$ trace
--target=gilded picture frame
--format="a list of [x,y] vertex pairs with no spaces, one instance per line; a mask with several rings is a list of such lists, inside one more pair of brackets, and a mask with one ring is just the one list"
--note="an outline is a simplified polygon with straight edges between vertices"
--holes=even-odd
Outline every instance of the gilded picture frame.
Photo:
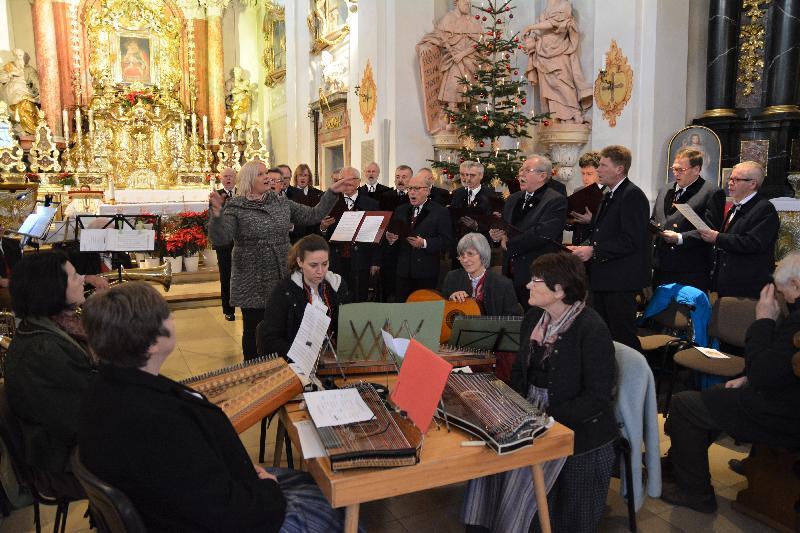
[[153,38],[148,31],[130,31],[120,30],[112,40],[112,63],[115,83],[126,85],[137,83],[155,87],[159,87],[158,51],[158,39]]
[[263,61],[265,68],[265,86],[273,87],[284,80],[286,75],[286,39],[285,16],[285,8],[269,2],[265,7],[265,11],[263,23],[263,30],[265,37],[265,45],[263,57]]
[[350,28],[346,22],[348,15],[348,2],[344,0],[310,0],[310,13],[306,19],[311,36],[311,54],[317,54],[324,50],[341,42],[349,35]]
[[678,151],[683,148],[693,148],[703,153],[703,164],[700,176],[721,188],[726,184],[722,182],[721,165],[721,159],[722,151],[720,139],[714,131],[709,128],[702,126],[693,125],[678,130],[669,141],[667,158],[666,183],[669,184],[675,182],[675,177],[672,171],[672,164]]

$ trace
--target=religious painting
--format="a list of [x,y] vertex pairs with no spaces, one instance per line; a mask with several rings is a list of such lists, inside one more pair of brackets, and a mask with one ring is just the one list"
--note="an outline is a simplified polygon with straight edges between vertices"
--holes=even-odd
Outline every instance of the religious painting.
[[721,181],[721,142],[714,131],[704,126],[690,126],[677,131],[669,141],[667,163],[667,183],[674,183],[675,177],[671,168],[677,153],[684,148],[690,148],[699,151],[703,156],[703,162],[701,177],[721,187],[725,185]]
[[155,58],[155,41],[148,36],[138,32],[134,33],[118,33],[115,68],[115,82],[120,83],[140,83],[146,85],[157,85],[158,79]]
[[310,12],[307,21],[312,40],[311,54],[316,54],[329,47],[339,43],[349,34],[349,27],[346,23],[348,15],[348,2],[344,0],[310,0]]
[[733,167],[729,167],[727,168],[722,168],[721,177],[722,187],[725,193],[726,198],[730,196],[729,191],[729,180],[732,173]]
[[263,23],[263,29],[265,36],[265,46],[263,58],[266,72],[265,77],[265,84],[269,87],[273,87],[284,79],[286,74],[286,43],[285,10],[283,6],[270,3],[265,6],[265,13]]
[[767,172],[769,145],[769,140],[742,140],[740,146],[740,162],[747,161],[753,161],[761,165],[766,177]]

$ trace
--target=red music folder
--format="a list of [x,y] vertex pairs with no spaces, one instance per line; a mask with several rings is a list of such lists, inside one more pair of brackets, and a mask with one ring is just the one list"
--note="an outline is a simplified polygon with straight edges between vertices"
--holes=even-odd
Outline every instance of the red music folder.
[[405,412],[414,424],[423,434],[427,432],[449,376],[453,368],[451,364],[414,339],[410,339],[395,387],[391,394],[391,401]]
[[388,226],[393,212],[385,211],[344,211],[338,218],[337,226],[330,238],[331,241],[346,242],[359,242],[372,243],[376,244],[380,242]]

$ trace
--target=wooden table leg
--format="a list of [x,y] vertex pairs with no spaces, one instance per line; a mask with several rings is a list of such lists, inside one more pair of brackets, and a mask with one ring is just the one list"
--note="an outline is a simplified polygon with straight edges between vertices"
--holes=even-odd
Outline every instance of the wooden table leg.
[[278,419],[278,425],[276,429],[276,437],[274,454],[273,459],[273,467],[280,467],[284,442],[286,433],[286,429],[281,419]]
[[551,533],[551,528],[547,498],[547,494],[543,470],[541,464],[536,464],[531,467],[536,501],[537,503],[539,520],[542,533]]
[[345,533],[357,533],[358,529],[359,513],[359,504],[355,504],[346,507],[345,518],[345,525],[344,529]]

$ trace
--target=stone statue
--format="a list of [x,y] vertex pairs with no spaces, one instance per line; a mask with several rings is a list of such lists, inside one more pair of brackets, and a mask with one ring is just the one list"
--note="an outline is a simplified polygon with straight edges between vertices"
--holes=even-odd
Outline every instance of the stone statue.
[[243,70],[238,66],[231,69],[231,77],[226,83],[226,101],[233,126],[235,130],[243,130],[246,128],[250,110],[252,95],[253,91],[249,80],[245,79]]
[[15,59],[4,65],[0,72],[0,99],[7,103],[12,113],[12,117],[18,116],[21,127],[27,134],[34,134],[36,130],[39,95],[38,73],[29,63],[29,55],[23,50],[18,48],[13,51]]
[[[483,29],[481,23],[472,16],[470,0],[457,0],[456,7],[445,15],[439,22],[434,31],[426,35],[417,45],[417,52],[426,45],[432,45],[439,48],[441,52],[441,61],[438,66],[442,76],[438,92],[438,99],[443,106],[455,109],[458,103],[464,102],[463,89],[459,82],[462,77],[470,81],[477,67],[476,51],[474,45],[482,33]],[[444,129],[445,124],[440,124],[437,130]],[[443,119],[447,118],[442,114]]]
[[548,0],[547,7],[541,15],[537,23],[529,26],[523,30],[524,48],[529,57],[526,75],[532,85],[539,85],[541,112],[551,112],[553,121],[580,124],[589,122],[587,111],[592,104],[592,87],[585,80],[579,61],[579,49],[580,39],[579,32],[569,0]]

